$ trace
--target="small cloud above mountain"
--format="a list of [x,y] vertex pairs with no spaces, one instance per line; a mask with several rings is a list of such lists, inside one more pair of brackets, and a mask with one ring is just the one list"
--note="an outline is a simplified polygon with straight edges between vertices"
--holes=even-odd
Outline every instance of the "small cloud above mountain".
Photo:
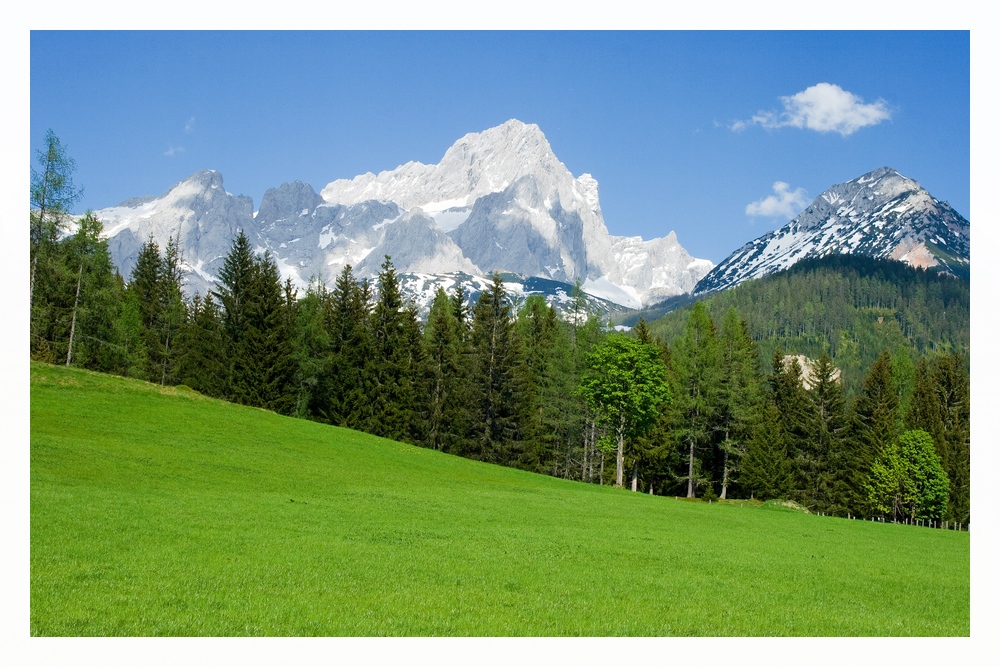
[[745,213],[750,216],[775,217],[791,218],[801,212],[808,202],[806,191],[800,187],[792,190],[789,184],[778,180],[772,187],[774,194],[746,205]]
[[749,120],[732,122],[729,129],[739,132],[753,125],[759,125],[768,129],[791,127],[813,130],[821,133],[834,132],[847,136],[862,128],[875,125],[892,118],[887,101],[879,99],[872,103],[865,103],[862,98],[834,84],[819,83],[793,95],[780,97],[783,107],[782,111],[760,111]]

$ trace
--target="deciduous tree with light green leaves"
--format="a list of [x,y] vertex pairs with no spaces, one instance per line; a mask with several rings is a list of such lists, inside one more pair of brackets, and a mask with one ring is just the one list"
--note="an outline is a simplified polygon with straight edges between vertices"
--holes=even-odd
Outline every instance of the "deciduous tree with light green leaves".
[[656,347],[624,334],[612,333],[589,355],[590,374],[581,383],[579,393],[598,416],[598,420],[613,430],[617,446],[616,459],[616,486],[621,487],[623,483],[624,452],[626,440],[632,440],[647,430],[658,418],[658,407],[671,399],[666,381],[666,368]]
[[909,430],[900,435],[897,441],[886,447],[873,464],[869,479],[865,486],[870,504],[875,510],[898,520],[904,519],[940,519],[946,511],[949,487],[948,478],[934,449],[933,438],[924,430]]

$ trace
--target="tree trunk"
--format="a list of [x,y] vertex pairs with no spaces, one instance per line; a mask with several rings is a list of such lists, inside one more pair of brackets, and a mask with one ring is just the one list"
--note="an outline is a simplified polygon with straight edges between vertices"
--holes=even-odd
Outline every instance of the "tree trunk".
[[81,260],[80,268],[78,274],[78,280],[71,322],[71,326],[67,353],[66,364],[67,368],[71,365],[72,353],[74,341],[75,327],[75,323],[77,314],[79,297],[81,288],[82,278],[83,261]]
[[687,498],[694,498],[693,473],[694,451],[694,440],[690,438],[689,457],[689,466],[688,485]]
[[720,499],[726,499],[728,478],[728,458],[729,454],[728,451],[724,451],[723,473],[722,488],[721,492]]
[[617,445],[616,468],[616,487],[621,488],[623,485],[623,469],[624,463],[623,459],[624,441],[624,434],[625,414],[623,410],[620,414],[620,420],[617,435],[618,447]]
[[633,461],[631,488],[632,492],[637,492],[637,461]]
[[594,480],[594,457],[597,456],[597,423],[592,418],[590,421],[590,465],[589,480],[592,484]]

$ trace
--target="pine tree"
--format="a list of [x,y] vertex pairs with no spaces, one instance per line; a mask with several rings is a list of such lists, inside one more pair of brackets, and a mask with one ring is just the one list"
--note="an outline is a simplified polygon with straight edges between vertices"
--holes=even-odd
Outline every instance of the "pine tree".
[[773,401],[768,401],[764,407],[759,419],[754,425],[752,437],[748,443],[741,467],[740,486],[753,497],[762,500],[781,498],[787,498],[792,490],[793,476],[792,462],[788,455],[787,434],[778,408]]
[[809,448],[809,399],[803,386],[801,367],[796,357],[791,358],[786,362],[781,352],[775,351],[772,357],[772,372],[769,378],[771,393],[771,400],[778,411],[787,453],[792,463],[792,488],[789,494],[795,501],[806,502],[809,496],[808,469],[807,459]]
[[844,467],[846,481],[849,486],[850,498],[849,506],[859,513],[866,513],[868,500],[864,485],[876,459],[886,447],[893,446],[899,433],[898,398],[892,375],[891,358],[887,351],[883,351],[869,370],[862,387],[862,392],[855,400],[850,418],[849,447]]
[[159,246],[151,235],[141,248],[132,272],[128,288],[131,293],[135,295],[135,301],[139,309],[143,340],[147,355],[148,365],[144,371],[143,378],[152,381],[159,378],[163,353],[158,332],[161,305],[160,292],[162,266]]
[[366,383],[370,375],[369,368],[374,358],[372,337],[369,325],[370,303],[370,292],[367,282],[358,282],[353,275],[352,266],[346,265],[337,278],[331,297],[331,311],[329,316],[330,351],[324,371],[321,376],[316,399],[312,412],[321,416],[323,421],[336,425],[364,429],[371,419],[371,407],[368,399],[369,389]]
[[443,289],[439,288],[431,305],[423,335],[424,357],[422,383],[427,399],[425,403],[426,426],[424,444],[430,448],[450,452],[460,451],[462,442],[470,426],[464,404],[468,391],[466,384],[466,358],[462,329],[463,325],[456,314],[462,312]]
[[678,379],[678,392],[677,399],[679,414],[676,437],[686,451],[686,465],[687,497],[694,497],[697,486],[713,483],[710,477],[716,452],[713,446],[713,428],[719,407],[720,387],[720,372],[718,344],[715,326],[701,302],[697,302],[692,309],[686,326],[685,333],[677,342],[673,360]]
[[721,475],[721,489],[720,498],[725,499],[734,474],[738,478],[740,463],[752,434],[753,423],[761,408],[762,400],[756,349],[745,322],[740,317],[735,308],[730,308],[723,321],[720,339],[720,361],[721,367],[719,413],[717,423],[723,455]]
[[128,288],[124,293],[113,325],[114,341],[112,348],[115,352],[111,361],[113,372],[126,377],[143,378],[147,377],[149,363],[142,321],[142,311],[136,292]]
[[557,474],[560,469],[565,477],[573,477],[574,444],[579,442],[579,426],[574,419],[579,411],[573,393],[576,387],[570,338],[553,307],[548,305],[541,295],[533,295],[527,299],[519,314],[516,327],[524,348],[522,375],[526,378],[530,417],[527,423],[523,465],[526,469]]
[[222,324],[226,352],[225,397],[229,400],[242,403],[247,402],[250,397],[244,387],[244,367],[249,361],[244,340],[246,336],[248,321],[248,303],[257,271],[257,265],[252,247],[244,231],[240,230],[231,247],[219,272],[219,289],[212,293],[219,301],[222,311]]
[[331,346],[331,340],[329,327],[332,308],[332,298],[324,283],[317,279],[311,280],[305,295],[297,304],[296,320],[294,325],[296,341],[294,348],[296,371],[295,382],[297,389],[295,406],[292,414],[299,417],[314,419],[320,418],[313,410],[317,402],[321,401],[321,378],[327,364]]
[[176,383],[175,360],[178,354],[176,336],[186,316],[186,307],[182,293],[183,271],[177,237],[170,236],[161,263],[161,282],[159,286],[160,314],[158,325],[162,342],[162,357],[159,381],[161,385]]
[[812,370],[808,393],[810,410],[808,428],[809,434],[800,453],[800,488],[803,492],[803,503],[815,511],[845,515],[849,510],[851,499],[850,478],[844,475],[848,462],[845,442],[847,423],[844,400],[840,384],[835,377],[836,369],[828,353],[824,352]]
[[373,360],[370,369],[370,392],[368,398],[372,408],[371,418],[365,430],[376,435],[402,441],[409,440],[412,418],[411,412],[414,399],[414,376],[410,346],[412,342],[406,334],[407,325],[406,318],[413,314],[405,312],[398,279],[390,257],[386,255],[378,277],[378,297],[371,315],[371,328],[373,336]]
[[246,234],[241,230],[234,242],[219,274],[221,287],[216,293],[223,306],[223,328],[228,356],[227,397],[234,402],[268,409],[289,415],[294,408],[297,393],[295,383],[295,360],[291,347],[295,336],[289,324],[295,320],[289,309],[294,307],[294,296],[284,293],[275,262],[269,253],[260,258],[255,257]]
[[954,352],[937,359],[934,365],[934,387],[943,428],[941,433],[942,442],[934,442],[950,482],[947,518],[951,521],[968,524],[971,517],[970,494],[970,448],[971,436],[970,405],[970,381],[967,357]]
[[482,293],[473,310],[471,341],[473,356],[472,386],[475,392],[477,431],[467,444],[469,448],[464,454],[475,459],[508,465],[520,460],[526,408],[523,378],[518,376],[517,370],[522,349],[514,326],[511,303],[499,275],[494,273],[491,285]]
[[214,397],[222,397],[226,389],[225,381],[227,368],[224,336],[221,313],[210,292],[203,300],[199,294],[194,295],[188,309],[188,313],[177,334],[177,346],[180,351],[177,358],[176,378],[179,384],[183,384],[203,394]]

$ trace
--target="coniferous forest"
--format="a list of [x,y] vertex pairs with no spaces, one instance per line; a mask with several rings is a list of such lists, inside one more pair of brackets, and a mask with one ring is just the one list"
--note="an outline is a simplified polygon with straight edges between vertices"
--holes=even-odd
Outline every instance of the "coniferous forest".
[[[560,315],[539,296],[529,297],[517,312],[498,275],[474,304],[461,289],[437,292],[424,323],[401,295],[399,280],[388,256],[374,282],[358,279],[347,265],[331,289],[315,279],[302,294],[280,276],[273,257],[257,254],[242,231],[232,244],[213,292],[186,298],[178,242],[147,240],[127,280],[113,267],[99,221],[89,214],[71,225],[64,224],[74,197],[71,162],[51,132],[40,172],[32,171],[30,358],[193,389],[208,396],[361,431],[461,456],[589,483],[619,485],[639,492],[702,498],[789,499],[819,514],[903,521],[969,523],[970,401],[968,334],[968,283],[888,263],[845,257],[797,266],[781,275],[752,282],[650,324],[642,320],[628,333],[616,332],[589,312],[578,285],[569,314]],[[802,353],[815,361],[806,370],[794,356]],[[769,315],[753,305],[754,299],[769,303]]]

